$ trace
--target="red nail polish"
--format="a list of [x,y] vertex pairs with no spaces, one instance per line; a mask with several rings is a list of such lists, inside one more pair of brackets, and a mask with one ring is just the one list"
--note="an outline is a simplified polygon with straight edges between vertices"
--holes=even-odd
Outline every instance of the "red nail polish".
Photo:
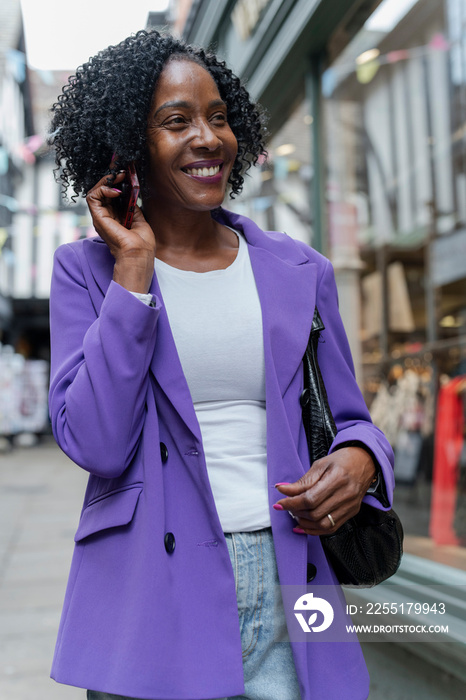
[[274,485],[276,487],[282,485],[289,485],[290,482],[279,482]]
[[303,529],[299,527],[295,527],[294,529],[293,527],[293,532],[295,532],[297,534],[306,534],[304,530]]
[[272,506],[275,510],[279,511],[283,511],[284,509],[282,505],[277,503],[276,503]]

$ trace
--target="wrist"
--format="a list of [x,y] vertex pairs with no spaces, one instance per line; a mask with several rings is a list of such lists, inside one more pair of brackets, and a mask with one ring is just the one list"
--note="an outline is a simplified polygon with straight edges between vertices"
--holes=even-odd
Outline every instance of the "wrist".
[[380,468],[377,461],[374,456],[371,450],[363,443],[354,439],[353,441],[347,441],[338,445],[334,450],[338,450],[344,448],[358,448],[364,451],[370,459],[371,468],[372,475],[369,487],[373,487],[379,482],[379,478]]
[[149,292],[150,287],[154,271],[154,258],[137,260],[139,259],[132,258],[131,261],[123,261],[117,260],[114,267],[113,280],[129,291],[145,294]]
[[337,450],[346,447],[358,447],[365,451],[372,459],[375,469],[375,475],[367,490],[367,495],[370,495],[377,499],[385,507],[389,508],[391,504],[388,498],[384,479],[380,465],[373,452],[369,449],[365,443],[356,440],[354,441],[347,441],[338,445],[333,449]]

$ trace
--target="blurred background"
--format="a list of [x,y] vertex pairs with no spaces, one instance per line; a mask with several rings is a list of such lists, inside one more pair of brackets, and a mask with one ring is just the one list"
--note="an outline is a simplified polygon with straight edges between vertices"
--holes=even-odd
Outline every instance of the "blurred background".
[[[134,0],[128,6],[80,0],[79,7],[63,0],[1,0],[0,11],[0,447],[0,524],[4,523],[0,544],[6,610],[13,597],[24,620],[21,634],[13,616],[0,631],[0,653],[6,653],[0,700],[53,698],[53,690],[37,681],[25,691],[20,659],[29,655],[18,640],[28,636],[28,614],[36,614],[34,630],[52,640],[62,594],[53,606],[50,595],[43,607],[51,614],[45,618],[28,601],[37,581],[60,580],[63,589],[84,481],[75,474],[51,442],[47,408],[49,347],[48,300],[53,252],[59,244],[94,235],[84,200],[71,205],[62,199],[53,175],[53,157],[45,143],[50,108],[74,69],[99,50],[142,28],[165,28],[195,44],[213,47],[243,80],[266,114],[269,156],[246,179],[243,195],[225,206],[252,217],[263,228],[281,230],[308,243],[331,258],[335,268],[342,315],[351,344],[357,377],[374,420],[386,433],[396,453],[396,507],[406,530],[404,563],[395,578],[409,600],[433,599],[436,585],[451,585],[454,632],[443,644],[367,645],[365,651],[373,676],[372,698],[462,698],[466,689],[466,467],[465,418],[466,378],[466,0]],[[56,538],[53,565],[44,567],[39,542],[17,538],[28,517],[30,529],[48,526]],[[43,512],[59,499],[66,505],[45,522]],[[83,697],[63,688],[55,697]],[[33,674],[49,670],[45,656]],[[62,473],[60,492],[50,484]],[[24,600],[18,598],[18,580],[23,584]]]

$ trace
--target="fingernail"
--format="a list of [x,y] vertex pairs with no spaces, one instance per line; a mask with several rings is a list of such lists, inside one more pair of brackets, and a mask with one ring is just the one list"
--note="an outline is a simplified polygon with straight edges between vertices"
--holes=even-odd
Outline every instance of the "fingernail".
[[282,485],[289,485],[290,482],[279,482],[274,485],[274,487],[276,487]]
[[284,508],[281,504],[277,503],[276,503],[272,506],[275,510],[279,511],[283,511],[284,509]]
[[297,534],[306,534],[304,530],[303,529],[299,527],[295,527],[294,529],[293,527],[293,532],[295,532]]
[[116,188],[112,188],[111,187],[112,191],[116,192],[121,193],[121,190]]

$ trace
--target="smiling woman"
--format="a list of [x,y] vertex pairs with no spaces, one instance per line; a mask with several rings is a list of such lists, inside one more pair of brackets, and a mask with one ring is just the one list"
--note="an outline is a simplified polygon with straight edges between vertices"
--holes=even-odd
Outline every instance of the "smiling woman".
[[146,177],[149,194],[147,213],[150,219],[152,210],[155,217],[172,217],[177,214],[184,215],[183,208],[210,211],[222,204],[228,182],[238,151],[237,140],[227,120],[227,105],[220,97],[216,83],[203,66],[176,55],[167,64],[162,72],[156,87],[148,121],[147,142],[149,165]]
[[[244,175],[264,151],[260,113],[235,75],[216,57],[173,38],[144,31],[104,50],[76,71],[54,105],[50,139],[56,150],[57,171],[64,187],[85,195],[98,236],[63,246],[56,253],[50,303],[52,353],[50,407],[54,437],[68,456],[90,473],[51,674],[57,681],[88,688],[88,700],[140,700],[230,698],[245,700],[361,700],[368,695],[368,678],[359,644],[292,644],[279,585],[336,584],[336,579],[317,536],[332,532],[359,510],[363,498],[380,508],[375,490],[367,493],[377,471],[383,494],[392,495],[392,453],[383,435],[373,426],[353,374],[350,354],[338,310],[333,271],[325,258],[283,234],[262,231],[251,221],[221,207],[228,189],[232,197],[241,191]],[[329,454],[311,467],[301,417],[302,365],[316,304],[325,325],[320,362],[338,432]],[[132,224],[119,216],[128,172],[135,170],[140,180],[141,207],[135,206]],[[338,586],[331,599],[336,618],[347,621]]]
[[[217,96],[224,104],[228,117],[228,122],[238,142],[238,153],[229,178],[233,196],[241,191],[244,171],[264,152],[260,114],[236,76],[213,55],[186,45],[168,36],[161,36],[156,32],[141,32],[118,45],[102,51],[77,70],[54,105],[50,141],[55,147],[58,167],[67,162],[60,175],[65,189],[72,183],[76,194],[87,194],[108,168],[114,152],[118,153],[120,165],[135,161],[139,166],[138,171],[144,193],[147,150],[146,136],[155,89],[162,70],[167,62],[182,58],[202,67],[209,73],[217,88]],[[155,112],[150,119],[156,118]]]

